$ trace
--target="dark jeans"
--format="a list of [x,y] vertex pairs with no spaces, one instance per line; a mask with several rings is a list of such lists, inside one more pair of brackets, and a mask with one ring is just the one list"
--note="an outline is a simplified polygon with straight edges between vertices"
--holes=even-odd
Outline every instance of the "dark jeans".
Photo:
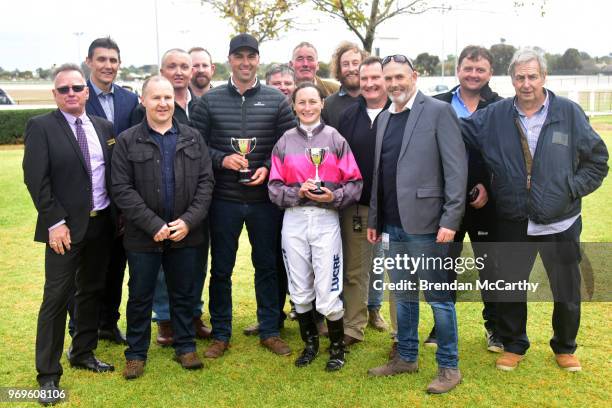
[[[439,366],[446,368],[456,368],[458,364],[458,334],[455,307],[449,290],[423,290],[425,298],[432,310],[437,331],[438,347],[436,353],[436,360]],[[401,358],[406,361],[417,361],[419,343],[418,339],[419,305],[418,290],[396,290],[390,294],[395,298],[397,306],[398,342],[398,352]],[[384,225],[384,231],[389,234],[389,249],[387,257],[392,258],[406,255],[413,258],[429,258],[446,257],[448,253],[448,245],[435,243],[436,234],[408,234],[400,226]],[[431,284],[447,282],[447,273],[436,265],[432,264],[427,267],[421,267],[415,271],[398,270],[393,268],[388,271],[391,282],[398,283],[405,281],[416,282],[417,286],[420,281],[426,281]]]
[[[499,253],[500,279],[510,282],[528,280],[537,255],[539,253],[547,273],[554,300],[554,306],[552,319],[553,333],[550,345],[555,353],[574,353],[577,346],[575,341],[580,323],[580,272],[579,268],[580,256],[579,240],[582,225],[580,216],[569,229],[560,233],[540,236],[527,236],[527,221],[519,222],[499,220],[498,227],[499,241],[506,244],[500,246]],[[498,322],[498,332],[503,343],[505,351],[523,355],[530,346],[526,331],[527,315],[526,292],[515,291],[507,295],[510,299],[501,298],[497,304]]]
[[60,362],[63,349],[68,303],[73,300],[73,314],[75,326],[75,333],[72,343],[72,357],[78,361],[93,355],[93,350],[97,347],[98,333],[99,302],[104,286],[112,238],[112,226],[108,210],[100,215],[90,219],[86,234],[82,242],[71,244],[71,250],[59,256],[46,245],[45,260],[45,280],[43,298],[38,317],[36,340],[36,366],[39,384],[52,380],[58,382],[63,372]]
[[174,335],[174,341],[173,346],[177,355],[195,351],[195,333],[192,321],[196,277],[201,273],[201,247],[192,247],[173,249],[168,246],[161,252],[127,252],[129,267],[129,295],[127,307],[127,336],[128,347],[124,353],[127,360],[146,360],[151,336],[151,315],[154,290],[160,266],[164,268],[170,303],[170,313]]
[[232,287],[231,278],[236,259],[239,238],[245,223],[252,249],[251,258],[255,271],[255,288],[260,339],[279,335],[279,312],[277,266],[277,246],[280,217],[280,212],[276,206],[271,203],[242,203],[213,199],[210,210],[211,254],[211,274],[209,290],[209,304],[213,338],[228,342],[232,333]]

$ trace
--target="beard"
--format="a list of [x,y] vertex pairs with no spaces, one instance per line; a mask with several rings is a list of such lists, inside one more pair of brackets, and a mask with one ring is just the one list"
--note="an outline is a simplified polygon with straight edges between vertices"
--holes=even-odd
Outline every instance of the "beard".
[[407,103],[410,98],[410,96],[409,92],[405,90],[400,93],[400,95],[393,95],[393,89],[392,91],[387,93],[389,98],[394,104],[399,105],[403,105]]
[[193,86],[199,89],[203,89],[207,88],[210,84],[210,78],[204,75],[198,75],[193,77],[191,82]]
[[[346,75],[341,77],[340,81],[342,86],[349,91],[356,91],[360,89],[359,75],[358,71],[351,71],[346,74]],[[349,78],[348,76],[350,75],[353,74],[353,77]]]

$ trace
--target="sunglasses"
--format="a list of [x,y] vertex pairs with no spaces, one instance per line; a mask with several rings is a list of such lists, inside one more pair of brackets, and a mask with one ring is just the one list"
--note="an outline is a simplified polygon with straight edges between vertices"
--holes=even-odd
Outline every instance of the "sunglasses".
[[384,66],[390,62],[393,61],[397,63],[404,64],[408,64],[412,71],[413,69],[414,71],[414,66],[409,58],[405,56],[400,54],[395,54],[397,55],[393,55],[385,57],[382,61],[382,66]]
[[75,85],[71,86],[64,86],[56,88],[56,91],[60,94],[64,95],[69,93],[69,92],[71,88],[74,93],[79,93],[83,91],[86,87],[86,85]]

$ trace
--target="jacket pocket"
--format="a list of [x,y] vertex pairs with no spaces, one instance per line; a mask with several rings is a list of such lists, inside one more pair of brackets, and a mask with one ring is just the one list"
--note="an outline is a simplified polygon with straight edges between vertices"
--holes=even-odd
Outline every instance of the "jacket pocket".
[[438,187],[423,187],[417,189],[417,198],[433,198],[437,197],[441,198],[445,196],[444,195],[442,189]]
[[183,149],[185,158],[184,165],[185,177],[199,177],[200,163],[202,159],[202,153],[196,146],[198,145],[193,145]]

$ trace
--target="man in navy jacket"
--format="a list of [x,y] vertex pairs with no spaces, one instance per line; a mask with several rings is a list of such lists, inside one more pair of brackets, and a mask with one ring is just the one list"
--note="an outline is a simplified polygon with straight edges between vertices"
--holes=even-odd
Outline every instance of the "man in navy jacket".
[[[91,72],[87,85],[90,90],[90,96],[86,104],[86,110],[88,114],[104,118],[112,122],[115,136],[119,134],[130,127],[130,117],[138,102],[138,96],[114,83],[121,62],[119,47],[110,37],[95,39],[89,46],[86,62]],[[119,227],[113,244],[105,288],[101,302],[101,309],[99,325],[99,337],[121,344],[125,343],[125,337],[118,327],[119,311],[121,300],[123,280],[126,263],[126,257],[122,242],[122,231]]]

